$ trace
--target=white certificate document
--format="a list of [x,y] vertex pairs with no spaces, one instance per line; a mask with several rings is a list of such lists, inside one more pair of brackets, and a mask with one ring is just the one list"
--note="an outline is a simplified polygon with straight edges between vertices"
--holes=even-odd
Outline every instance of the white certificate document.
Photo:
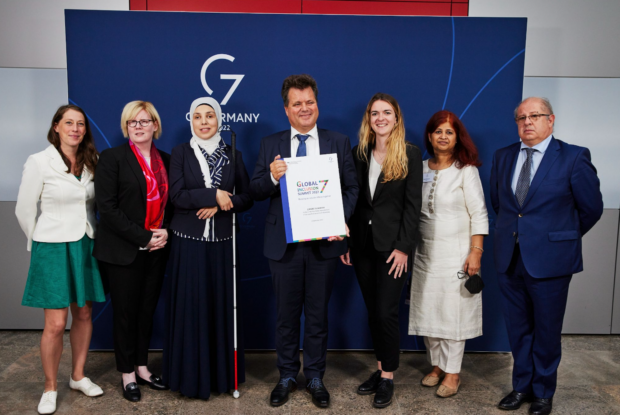
[[326,239],[332,236],[346,236],[346,231],[337,154],[326,154],[317,156],[311,156],[283,159],[287,165],[286,173],[280,180],[287,243],[303,242],[314,240]]

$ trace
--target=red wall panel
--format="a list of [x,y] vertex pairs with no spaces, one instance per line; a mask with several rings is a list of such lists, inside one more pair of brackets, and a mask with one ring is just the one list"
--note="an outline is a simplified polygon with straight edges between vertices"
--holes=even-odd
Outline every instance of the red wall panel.
[[280,13],[337,14],[391,15],[468,16],[468,0],[224,0],[130,0],[130,10],[220,12],[257,13]]
[[468,16],[468,4],[466,3],[453,3],[452,6],[452,16]]
[[147,0],[130,0],[130,10],[140,11],[141,10],[148,10],[147,5]]
[[435,3],[379,1],[335,1],[313,0],[303,0],[303,13],[320,14],[350,14],[373,15],[423,15],[450,16],[450,11],[451,3]]
[[[349,1],[372,2],[410,2],[435,3],[452,3],[456,1],[457,0],[302,0],[303,2],[312,1]],[[458,0],[460,1],[464,1],[466,2],[470,0]]]
[[302,0],[228,0],[224,1],[220,0],[147,0],[147,6],[148,10],[166,11],[193,11],[216,12],[264,13],[301,13],[301,6]]

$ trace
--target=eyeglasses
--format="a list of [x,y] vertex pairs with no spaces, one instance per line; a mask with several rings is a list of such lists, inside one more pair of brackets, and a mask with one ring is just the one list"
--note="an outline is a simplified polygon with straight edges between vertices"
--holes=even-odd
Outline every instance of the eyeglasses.
[[154,120],[148,119],[144,119],[142,120],[133,120],[127,121],[127,126],[133,128],[137,127],[138,123],[143,127],[146,127],[150,125],[153,121]]
[[527,118],[533,122],[536,122],[540,117],[547,116],[547,117],[551,115],[552,114],[534,114],[526,116],[522,116],[515,118],[515,121],[519,124],[523,124]]

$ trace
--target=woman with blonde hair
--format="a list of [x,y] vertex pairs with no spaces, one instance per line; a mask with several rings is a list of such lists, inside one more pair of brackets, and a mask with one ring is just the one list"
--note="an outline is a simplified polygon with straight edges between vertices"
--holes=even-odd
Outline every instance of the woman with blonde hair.
[[[41,342],[41,357],[45,380],[45,388],[38,409],[39,414],[50,414],[56,411],[57,385],[57,375],[63,347],[63,340],[69,309],[72,315],[70,338],[72,353],[72,371],[69,381],[70,388],[81,391],[88,396],[97,396],[103,394],[103,390],[83,374],[92,332],[92,301],[101,302],[106,300],[97,263],[91,256],[96,228],[93,175],[97,162],[97,153],[87,117],[82,109],[73,105],[64,105],[59,108],[53,118],[47,139],[52,144],[43,151],[30,156],[25,164],[16,206],[16,215],[20,225],[28,239],[27,249],[32,252],[29,273],[21,305],[44,309],[45,322]],[[40,201],[41,214],[37,219],[37,206]]]
[[108,279],[113,310],[113,335],[117,370],[122,373],[122,386],[123,396],[130,401],[140,401],[141,395],[137,384],[148,384],[152,389],[161,390],[166,389],[160,377],[151,373],[147,368],[148,352],[153,323],[153,318],[160,294],[168,257],[167,241],[168,235],[167,228],[172,216],[172,207],[168,195],[168,174],[170,155],[156,148],[153,139],[159,138],[162,131],[160,118],[152,103],[143,101],[132,101],[124,107],[121,117],[121,128],[125,137],[129,138],[128,143],[103,151],[100,156],[95,183],[97,205],[100,215],[99,232],[93,254],[97,258],[104,277]]
[[399,366],[400,341],[399,324],[399,301],[409,267],[408,263],[415,250],[421,204],[422,174],[422,162],[420,149],[405,140],[405,128],[400,108],[396,100],[388,94],[376,93],[367,105],[359,133],[359,144],[353,150],[360,192],[354,213],[350,220],[350,252],[340,257],[343,263],[354,267],[368,312],[369,324],[379,368],[356,391],[362,395],[375,394],[373,405],[379,409],[391,405],[394,390],[393,373]]

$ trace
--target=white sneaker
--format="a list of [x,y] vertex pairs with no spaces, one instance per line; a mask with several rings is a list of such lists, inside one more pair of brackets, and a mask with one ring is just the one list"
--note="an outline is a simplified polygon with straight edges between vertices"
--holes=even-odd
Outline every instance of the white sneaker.
[[69,385],[71,389],[78,390],[82,392],[87,396],[92,397],[99,396],[103,394],[103,390],[99,386],[95,384],[87,377],[85,377],[79,381],[74,381],[70,375],[70,380]]
[[38,406],[38,413],[43,415],[44,414],[53,414],[56,410],[57,391],[47,391],[49,392],[44,392],[41,398],[40,402]]

